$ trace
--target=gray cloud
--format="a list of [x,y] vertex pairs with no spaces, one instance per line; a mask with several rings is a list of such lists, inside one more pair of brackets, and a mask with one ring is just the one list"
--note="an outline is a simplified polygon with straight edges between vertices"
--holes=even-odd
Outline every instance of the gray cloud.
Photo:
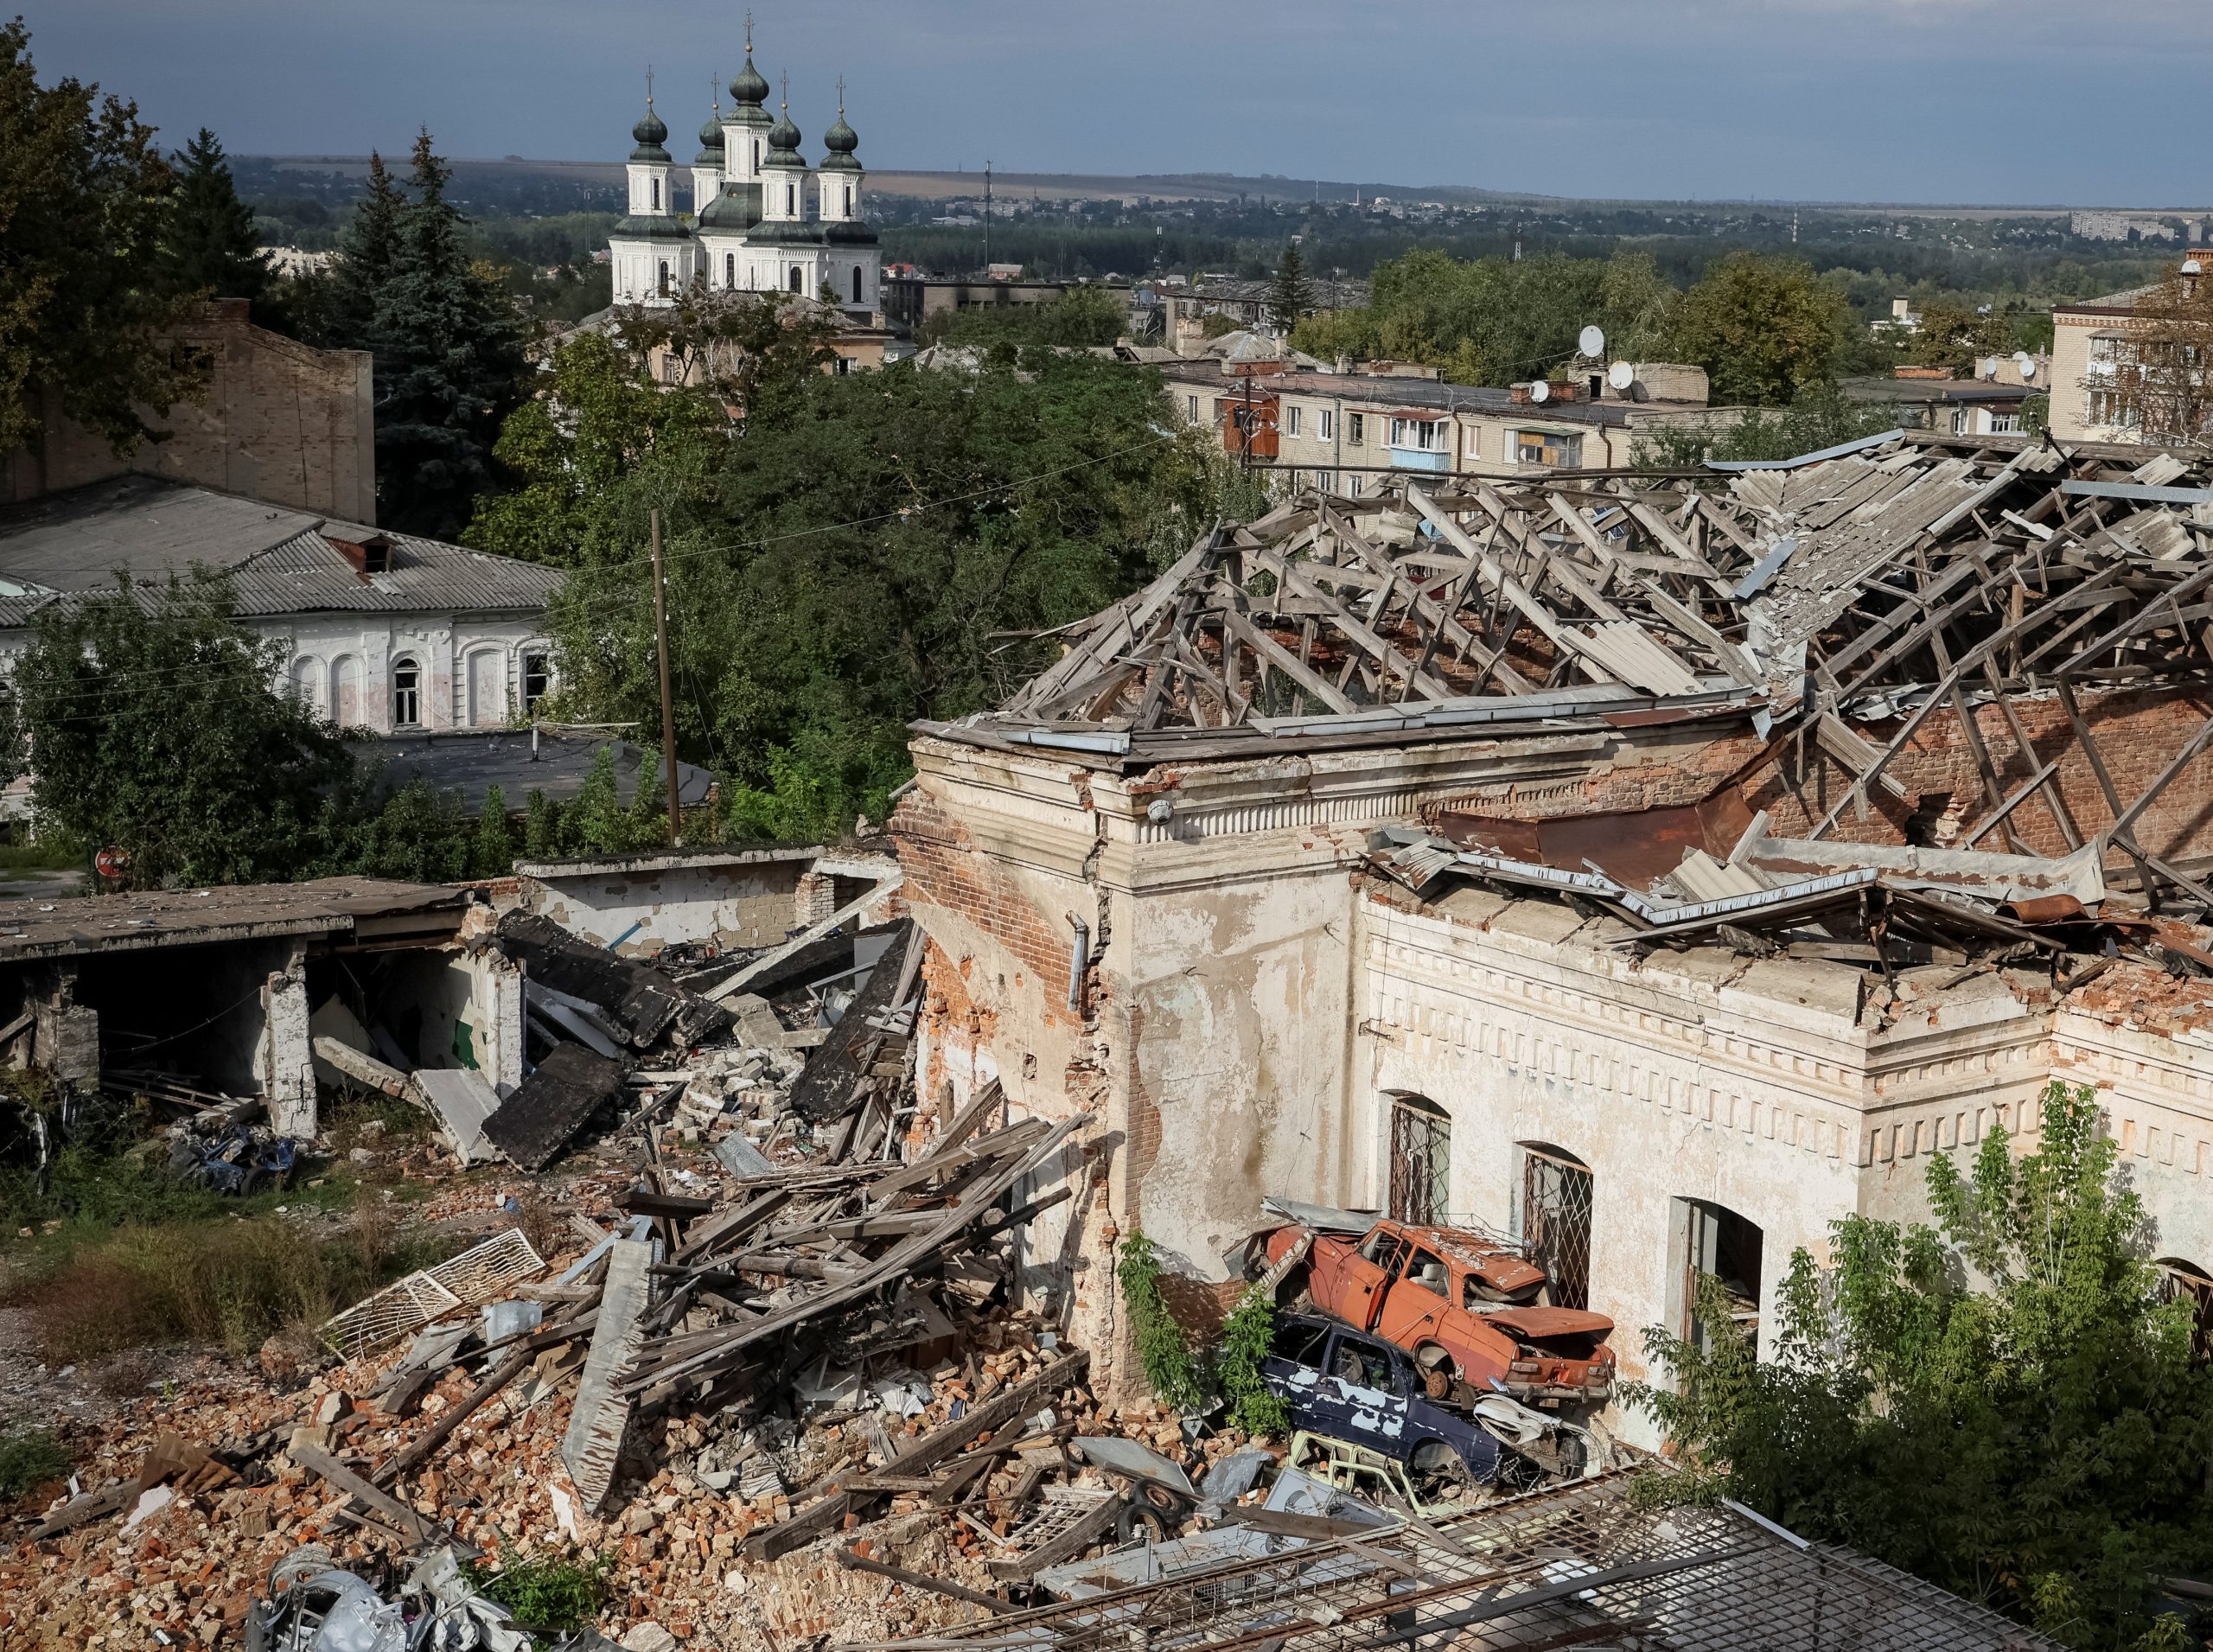
[[[2213,49],[2213,7],[2195,0],[1573,0],[1537,10],[1496,0],[1129,0],[1115,8],[998,0],[817,0],[763,11],[756,40],[764,72],[790,71],[794,112],[815,149],[843,73],[864,159],[873,166],[1100,172],[1232,171],[1370,182],[1467,184],[1577,195],[2186,205],[2203,201],[2202,88]],[[651,61],[671,125],[684,133],[705,112],[710,72],[727,79],[739,62],[742,6],[683,0],[70,0],[29,14],[41,71],[75,73],[134,98],[174,142],[206,123],[240,152],[340,153],[402,147],[422,124],[454,155],[613,159],[625,151]]]

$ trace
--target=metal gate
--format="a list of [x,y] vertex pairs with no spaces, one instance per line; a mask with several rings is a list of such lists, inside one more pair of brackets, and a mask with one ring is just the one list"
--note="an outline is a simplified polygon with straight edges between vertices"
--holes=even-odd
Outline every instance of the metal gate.
[[1548,1299],[1553,1305],[1586,1311],[1589,1303],[1591,1229],[1594,1181],[1590,1169],[1572,1158],[1525,1145],[1522,1235],[1529,1257],[1549,1275]]
[[1451,1121],[1442,1109],[1424,1099],[1396,1098],[1392,1104],[1388,1211],[1393,1219],[1423,1225],[1442,1224],[1448,1209]]

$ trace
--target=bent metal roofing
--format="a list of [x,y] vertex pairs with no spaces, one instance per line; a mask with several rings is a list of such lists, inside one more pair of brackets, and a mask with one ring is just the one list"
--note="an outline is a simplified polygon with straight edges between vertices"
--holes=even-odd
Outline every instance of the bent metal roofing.
[[[0,510],[0,628],[20,626],[48,603],[113,586],[119,571],[142,587],[201,567],[229,576],[241,617],[268,617],[331,611],[534,613],[543,609],[560,578],[558,571],[432,540],[320,517],[231,494],[134,475]],[[388,571],[363,575],[333,543],[380,539],[391,547]]]

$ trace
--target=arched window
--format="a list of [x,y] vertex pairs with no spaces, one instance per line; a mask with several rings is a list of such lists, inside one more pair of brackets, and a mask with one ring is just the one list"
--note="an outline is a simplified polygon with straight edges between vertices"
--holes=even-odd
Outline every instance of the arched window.
[[849,220],[854,214],[854,195],[852,187],[849,184],[844,187],[844,214]]
[[797,214],[796,199],[796,186],[788,183],[786,191],[787,196],[786,210],[788,216],[796,217]]
[[355,656],[343,655],[333,660],[330,670],[332,720],[343,730],[363,726],[368,720],[362,696],[363,677],[360,661]]
[[656,177],[650,181],[650,197],[651,209],[657,214],[660,209],[661,205],[660,188],[660,181]]
[[303,657],[293,663],[289,674],[290,688],[293,698],[303,708],[319,716],[323,709],[324,668],[321,661],[312,657]]
[[1552,1306],[1588,1309],[1593,1182],[1591,1171],[1579,1158],[1548,1143],[1519,1143],[1523,1156],[1519,1231],[1531,1260],[1544,1268],[1550,1280],[1547,1299]]
[[469,654],[466,662],[466,716],[469,727],[497,726],[507,721],[507,655],[494,649],[481,649]]
[[788,274],[788,288],[792,293],[802,292],[802,271],[799,265],[792,265]]
[[752,141],[752,168],[756,173],[761,163],[761,149],[760,141],[756,138]]
[[671,285],[671,272],[669,265],[666,259],[660,261],[658,277],[658,291],[660,296],[666,297],[669,295]]
[[403,655],[394,660],[391,670],[392,724],[396,728],[410,728],[421,726],[421,673],[419,664],[413,657]]
[[1425,1225],[1443,1223],[1449,1208],[1451,1122],[1444,1109],[1423,1096],[1402,1095],[1391,1098],[1387,1211],[1392,1219]]
[[852,267],[851,277],[851,299],[853,303],[858,304],[862,302],[863,291],[863,272],[862,266],[857,265]]
[[549,655],[541,650],[524,653],[521,666],[521,687],[524,712],[527,715],[534,713],[538,704],[550,691],[552,678]]
[[726,289],[735,289],[737,285],[737,278],[734,253],[726,252],[725,257],[724,284]]

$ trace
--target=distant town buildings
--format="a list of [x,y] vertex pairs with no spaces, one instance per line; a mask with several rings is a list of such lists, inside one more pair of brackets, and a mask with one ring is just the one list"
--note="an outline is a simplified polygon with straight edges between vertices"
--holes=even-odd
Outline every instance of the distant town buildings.
[[[1162,288],[1159,296],[1164,343],[1180,355],[1196,354],[1205,341],[1205,322],[1209,316],[1223,316],[1247,328],[1266,322],[1268,299],[1275,284],[1270,278],[1243,278],[1210,275],[1202,277],[1188,288]],[[1371,297],[1370,284],[1367,280],[1310,277],[1308,284],[1313,309],[1322,314],[1368,307]]]
[[1639,437],[1669,425],[1704,425],[1736,412],[1711,407],[1706,374],[1696,367],[1664,363],[1626,364],[1627,387],[1614,386],[1604,365],[1571,379],[1496,388],[1443,384],[1433,368],[1374,362],[1328,368],[1259,335],[1232,335],[1215,341],[1228,348],[1217,358],[1163,366],[1172,406],[1184,424],[1220,431],[1223,449],[1241,462],[1278,473],[1290,488],[1311,487],[1355,498],[1371,494],[1391,475],[1421,472],[1522,477],[1545,470],[1627,466]]
[[2101,210],[2075,212],[2070,218],[2070,232],[2076,237],[2095,240],[2115,241],[2181,241],[2194,245],[2205,241],[2207,220],[2200,214],[2159,214]]
[[864,169],[857,157],[858,137],[845,119],[841,99],[838,119],[824,137],[825,158],[812,169],[799,150],[802,137],[784,102],[773,122],[763,106],[771,87],[754,66],[749,25],[744,67],[730,84],[733,110],[715,108],[699,132],[700,148],[691,167],[692,214],[678,214],[674,201],[676,163],[666,146],[669,131],[647,98],[647,112],[632,131],[635,145],[628,160],[628,212],[609,234],[615,303],[666,305],[697,281],[711,290],[779,291],[833,298],[843,308],[872,313],[878,304],[880,256],[877,233],[860,219]]

